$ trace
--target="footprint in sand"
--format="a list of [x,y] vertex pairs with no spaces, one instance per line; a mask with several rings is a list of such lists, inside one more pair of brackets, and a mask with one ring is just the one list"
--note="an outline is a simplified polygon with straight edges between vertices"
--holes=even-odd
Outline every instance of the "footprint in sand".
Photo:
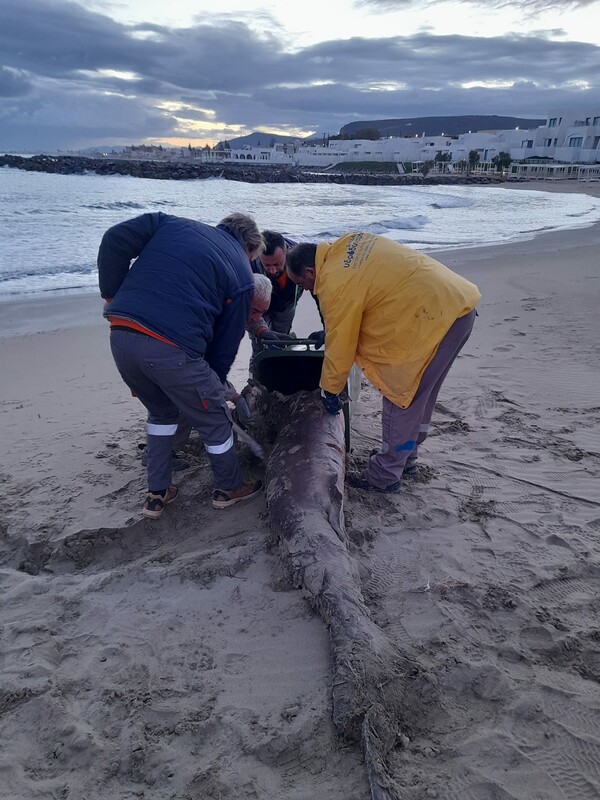
[[545,540],[548,545],[550,545],[564,548],[574,553],[574,550],[571,546],[566,540],[556,534],[552,534],[547,536]]
[[542,626],[530,626],[522,629],[520,633],[520,641],[521,645],[531,650],[538,652],[545,652],[555,649],[556,643],[553,635],[548,629]]

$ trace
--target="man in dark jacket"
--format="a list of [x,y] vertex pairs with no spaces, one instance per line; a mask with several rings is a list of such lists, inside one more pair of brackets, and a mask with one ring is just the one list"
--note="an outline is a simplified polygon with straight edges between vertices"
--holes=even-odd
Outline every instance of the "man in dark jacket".
[[231,214],[215,227],[158,212],[146,214],[111,227],[103,237],[98,256],[100,294],[106,301],[104,314],[111,324],[111,350],[121,377],[148,410],[148,492],[142,515],[155,520],[177,496],[177,488],[171,485],[172,444],[179,416],[186,417],[201,432],[214,476],[213,508],[224,508],[255,495],[262,488],[260,481],[243,481],[234,447],[230,414],[224,395],[224,384],[245,331],[253,296],[254,284],[250,263],[263,250],[263,239],[253,219],[241,214]]
[[[276,345],[277,341],[293,338],[289,336],[297,305],[303,292],[302,288],[291,281],[286,272],[286,258],[288,253],[297,243],[278,232],[265,229],[262,233],[265,244],[264,251],[252,261],[253,273],[266,275],[270,279],[272,286],[271,300],[268,310],[248,327],[254,356],[263,346]],[[316,347],[322,347],[324,339],[324,331],[317,331],[310,334],[309,338],[314,339]]]
[[294,317],[297,304],[303,292],[302,288],[295,285],[288,277],[286,271],[286,256],[289,249],[297,243],[285,237],[280,233],[269,230],[263,230],[262,235],[265,242],[265,247],[262,253],[252,261],[252,271],[257,274],[262,274],[268,277],[272,285],[272,292],[270,305],[267,311],[262,315],[261,324],[256,330],[255,336],[260,344],[281,338],[275,334],[283,334],[284,340],[290,332]]

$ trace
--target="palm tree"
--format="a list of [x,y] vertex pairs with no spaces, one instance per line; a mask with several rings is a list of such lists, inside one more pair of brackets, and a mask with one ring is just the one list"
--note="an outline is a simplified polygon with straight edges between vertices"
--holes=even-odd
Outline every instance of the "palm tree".
[[505,152],[501,152],[491,160],[495,166],[497,171],[501,172],[508,168],[512,162],[512,159],[509,153]]
[[446,164],[452,161],[451,153],[447,152],[438,151],[435,156],[434,160],[437,165],[442,164],[442,172],[446,172]]
[[470,150],[468,156],[469,173],[480,161],[480,156],[477,150]]

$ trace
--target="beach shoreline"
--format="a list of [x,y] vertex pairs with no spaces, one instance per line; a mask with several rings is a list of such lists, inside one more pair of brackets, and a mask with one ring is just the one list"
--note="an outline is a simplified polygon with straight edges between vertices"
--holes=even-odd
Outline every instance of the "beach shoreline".
[[[4,297],[0,299],[0,339],[17,336],[98,324],[102,324],[102,302],[96,290],[49,293],[45,296],[35,295],[30,296]],[[516,252],[521,252],[521,245],[526,243],[536,250],[551,250],[555,247],[571,246],[576,240],[564,239],[565,234],[595,230],[600,223],[584,224],[549,232],[545,231],[498,245],[493,243],[471,247],[456,247],[431,251],[430,255],[448,265],[459,265],[462,260],[469,261],[483,257],[492,258],[497,248],[514,248]],[[600,198],[600,184],[571,181],[544,181],[510,182],[493,186],[509,190],[529,190],[562,193],[581,193]],[[596,241],[594,233],[591,241]],[[511,249],[507,253],[510,258]]]
[[[28,800],[33,796],[131,799],[211,798],[367,800],[369,794],[360,749],[338,740],[331,718],[331,677],[327,630],[290,580],[270,531],[264,497],[219,513],[210,507],[210,469],[197,440],[187,449],[192,468],[175,476],[181,495],[157,523],[140,518],[146,480],[140,462],[144,433],[143,409],[120,380],[111,357],[100,297],[86,294],[0,303],[3,441],[0,588],[3,604],[0,779],[10,800]],[[347,488],[344,516],[369,613],[394,646],[430,676],[437,694],[417,718],[407,715],[392,757],[396,787],[403,798],[508,797],[525,800],[591,797],[600,781],[600,659],[598,655],[597,582],[600,569],[600,407],[596,398],[600,377],[598,294],[600,222],[591,226],[544,233],[530,240],[432,254],[479,285],[483,296],[474,332],[444,384],[422,455],[425,470],[418,481],[403,483],[400,495],[373,495]],[[360,468],[380,439],[380,397],[364,382],[353,420],[349,468]],[[303,297],[295,330],[300,336],[319,327],[314,302]],[[233,382],[241,389],[247,377],[249,346],[246,338],[234,365]],[[528,184],[506,184],[506,189],[568,190],[564,184]],[[262,467],[240,446],[244,472],[259,477]]]

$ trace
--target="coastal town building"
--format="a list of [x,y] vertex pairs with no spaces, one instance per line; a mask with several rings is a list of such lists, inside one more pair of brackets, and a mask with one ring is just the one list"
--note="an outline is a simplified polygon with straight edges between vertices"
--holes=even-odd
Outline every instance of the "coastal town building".
[[400,172],[418,172],[424,163],[436,172],[454,172],[463,170],[470,160],[470,155],[474,150],[478,160],[469,169],[475,173],[493,172],[496,168],[495,160],[503,153],[508,153],[512,161],[510,174],[519,177],[571,178],[582,175],[587,179],[597,179],[600,172],[600,107],[580,112],[552,111],[547,118],[545,124],[536,128],[469,132],[458,136],[438,136],[392,137],[376,140],[343,140],[326,138],[322,141],[275,144],[269,147],[249,147],[224,149],[219,151],[204,149],[196,157],[206,161],[248,162],[330,169],[341,162],[395,162]]
[[312,168],[319,171],[331,170],[341,163],[384,162],[394,165],[400,174],[464,174],[481,175],[497,173],[500,168],[508,179],[563,179],[600,180],[600,106],[576,112],[555,109],[549,113],[544,124],[531,129],[481,130],[451,136],[444,133],[434,136],[419,134],[409,137],[389,137],[377,139],[338,139],[325,136],[321,139],[291,141],[279,144],[274,138],[268,146],[236,146],[227,142],[213,148],[207,145],[202,148],[186,147],[175,148],[159,145],[144,145],[125,147],[121,153],[102,153],[106,156],[157,161],[187,160],[196,162],[250,164],[276,167],[281,166]]

